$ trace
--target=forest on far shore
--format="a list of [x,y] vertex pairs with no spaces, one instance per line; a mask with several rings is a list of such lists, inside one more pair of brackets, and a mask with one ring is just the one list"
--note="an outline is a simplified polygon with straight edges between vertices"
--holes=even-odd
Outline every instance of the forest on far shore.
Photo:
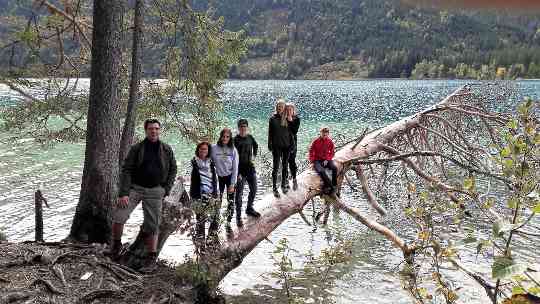
[[[416,79],[435,78],[494,79],[540,78],[540,19],[538,15],[514,12],[426,9],[410,6],[398,0],[343,0],[339,1],[327,0],[202,0],[191,3],[198,11],[213,10],[215,16],[223,16],[224,28],[231,31],[242,31],[248,51],[239,64],[231,66],[228,78],[247,79],[344,79],[367,78],[412,78]],[[25,25],[32,10],[21,1],[0,0],[0,41],[13,41],[13,36],[23,35],[13,30],[19,25]],[[152,40],[143,50],[143,67],[146,77],[164,77],[166,66],[157,64],[167,41]],[[3,47],[0,52],[0,67],[12,64],[20,66],[20,62],[13,63],[13,50]],[[78,1],[78,10],[91,21],[91,5],[85,1]],[[41,53],[41,57],[54,57],[52,49],[51,54]],[[61,1],[51,1],[61,7]]]

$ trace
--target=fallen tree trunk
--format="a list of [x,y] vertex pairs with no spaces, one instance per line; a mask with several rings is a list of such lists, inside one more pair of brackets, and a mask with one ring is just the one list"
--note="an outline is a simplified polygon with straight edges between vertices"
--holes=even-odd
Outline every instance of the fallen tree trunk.
[[[437,189],[457,203],[471,195],[460,185],[448,179],[450,168],[478,174],[504,181],[503,177],[488,171],[482,160],[488,153],[489,146],[497,143],[492,131],[506,124],[508,120],[506,115],[492,112],[487,109],[488,99],[472,84],[457,90],[439,103],[420,112],[368,133],[342,147],[334,157],[339,172],[338,187],[342,184],[347,171],[354,170],[368,203],[383,216],[387,210],[380,204],[377,195],[382,191],[407,193],[407,189],[399,190],[386,186],[396,182],[390,180],[396,177],[409,188],[411,176],[432,188]],[[246,221],[244,227],[228,233],[227,238],[212,246],[193,261],[197,270],[205,274],[196,276],[198,281],[192,283],[199,298],[207,300],[227,274],[240,265],[245,257],[276,228],[292,215],[302,212],[306,204],[321,193],[322,180],[310,168],[298,176],[299,189],[277,198],[270,194],[265,195],[260,203],[261,218]],[[160,232],[159,243],[161,248],[170,234],[183,226],[185,231],[191,223],[190,203],[182,186],[177,185],[178,191],[166,200]],[[322,195],[328,206],[331,202],[337,209],[345,212],[364,225],[385,237],[401,250],[407,263],[411,261],[416,249],[414,242],[408,241],[390,228],[363,214],[359,210],[346,205],[338,198]],[[144,254],[144,247],[139,236],[125,257],[129,265],[136,265]],[[392,203],[398,203],[397,197]]]
[[[382,156],[389,158],[429,146],[434,147],[446,157],[462,160],[466,167],[480,171],[482,154],[476,152],[473,156],[468,147],[479,142],[470,134],[452,134],[452,132],[469,132],[469,130],[457,128],[453,129],[441,127],[444,121],[430,116],[436,115],[459,116],[460,120],[466,119],[485,124],[490,129],[504,124],[507,120],[505,115],[489,112],[484,106],[486,99],[472,93],[473,85],[460,88],[437,104],[423,111],[395,122],[385,127],[368,133],[358,142],[353,141],[337,151],[334,160],[342,177],[354,164],[361,165],[362,161],[373,162],[374,157],[378,159]],[[321,193],[321,180],[313,170],[307,170],[298,176],[299,189],[275,199],[271,194],[265,195],[261,203],[261,218],[254,220],[249,220],[244,227],[236,231],[213,252],[207,255],[203,260],[209,270],[207,275],[209,288],[215,287],[230,271],[239,266],[244,258],[277,227],[291,216],[302,211],[307,202]],[[343,204],[339,199],[323,196],[323,199],[336,202],[335,206],[351,215],[357,220],[372,229],[380,233],[401,250],[406,258],[414,253],[415,247],[406,241],[389,228]],[[466,191],[457,186],[451,186],[444,183],[431,170],[428,175],[424,165],[420,166],[407,157],[402,157],[406,170],[413,169],[413,174],[428,184],[433,184],[441,191],[445,192],[454,200],[457,196],[468,195]],[[367,179],[374,179],[375,176],[367,177],[363,176],[366,180],[362,181],[363,190],[368,199],[381,213],[385,212],[383,208],[379,208],[373,193],[369,189]],[[426,158],[422,161],[428,164],[433,155],[424,156],[417,154],[410,155],[419,158]],[[445,168],[438,161],[439,172]],[[412,130],[417,130],[414,136],[410,135]],[[464,142],[458,138],[467,138]],[[480,130],[481,134],[489,131]]]

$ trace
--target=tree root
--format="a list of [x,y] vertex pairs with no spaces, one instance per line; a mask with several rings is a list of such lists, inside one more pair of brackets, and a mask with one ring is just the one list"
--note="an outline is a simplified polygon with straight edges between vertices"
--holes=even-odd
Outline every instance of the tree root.
[[10,283],[12,282],[8,279],[1,277],[0,278],[0,282],[4,282],[9,284]]
[[124,296],[124,292],[120,291],[121,290],[107,289],[101,289],[99,290],[95,290],[87,293],[77,300],[77,304],[87,303],[91,303],[94,300],[100,298],[108,297],[121,298]]
[[124,281],[133,280],[140,281],[141,277],[130,269],[129,268],[119,264],[101,262],[97,264],[101,266],[105,269],[112,273],[120,279]]
[[56,276],[62,283],[64,287],[67,287],[68,285],[63,272],[62,268],[58,265],[53,265],[51,268],[53,272]]
[[39,278],[38,278],[31,283],[30,286],[36,286],[41,283],[42,284],[52,293],[57,294],[64,294],[64,292],[55,287],[52,283],[47,280]]
[[36,295],[40,292],[36,289],[33,290],[29,291],[21,291],[11,292],[4,295],[0,296],[0,304],[8,303],[12,303],[18,301],[24,300]]

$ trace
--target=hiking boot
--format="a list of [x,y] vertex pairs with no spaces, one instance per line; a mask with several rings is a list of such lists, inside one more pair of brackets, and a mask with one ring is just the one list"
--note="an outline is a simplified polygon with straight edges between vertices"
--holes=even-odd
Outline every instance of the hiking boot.
[[330,195],[336,190],[332,187],[325,187],[322,189],[322,193],[326,195]]
[[293,191],[299,190],[298,189],[298,184],[296,178],[294,178],[293,181]]
[[280,198],[280,194],[278,190],[277,189],[273,189],[273,193],[274,197],[279,198]]
[[237,226],[238,228],[242,228],[243,226],[243,222],[241,218],[237,218],[236,220]]
[[284,184],[284,186],[283,184],[281,188],[283,193],[283,194],[287,194],[289,189],[288,184]]
[[257,211],[252,208],[248,207],[245,212],[246,214],[247,215],[252,217],[259,218],[260,216],[260,215]]
[[151,273],[157,270],[157,257],[156,253],[149,253],[144,259],[142,267],[139,270],[139,272],[149,274],[147,273]]
[[103,253],[114,261],[118,261],[119,260],[121,256],[122,246],[121,240],[114,240],[112,245],[109,251]]

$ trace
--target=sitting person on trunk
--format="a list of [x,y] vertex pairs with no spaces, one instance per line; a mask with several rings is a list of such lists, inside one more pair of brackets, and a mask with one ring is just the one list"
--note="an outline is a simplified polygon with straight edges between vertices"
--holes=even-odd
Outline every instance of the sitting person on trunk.
[[190,196],[193,201],[192,206],[196,216],[195,243],[200,253],[205,250],[206,237],[205,236],[205,225],[209,218],[212,217],[212,222],[209,229],[208,235],[217,235],[217,228],[219,227],[218,218],[215,217],[216,212],[220,212],[217,206],[218,190],[216,168],[210,156],[211,145],[207,142],[202,142],[197,145],[195,152],[195,157],[191,160],[192,170],[191,175]]
[[[320,136],[315,139],[312,143],[309,150],[309,160],[312,165],[323,181],[323,185],[322,192],[326,194],[335,194],[337,189],[337,168],[333,160],[334,154],[334,144],[332,140],[329,136],[330,131],[328,127],[323,127],[320,131]],[[326,173],[325,169],[330,169],[332,172],[332,180],[329,179]]]

